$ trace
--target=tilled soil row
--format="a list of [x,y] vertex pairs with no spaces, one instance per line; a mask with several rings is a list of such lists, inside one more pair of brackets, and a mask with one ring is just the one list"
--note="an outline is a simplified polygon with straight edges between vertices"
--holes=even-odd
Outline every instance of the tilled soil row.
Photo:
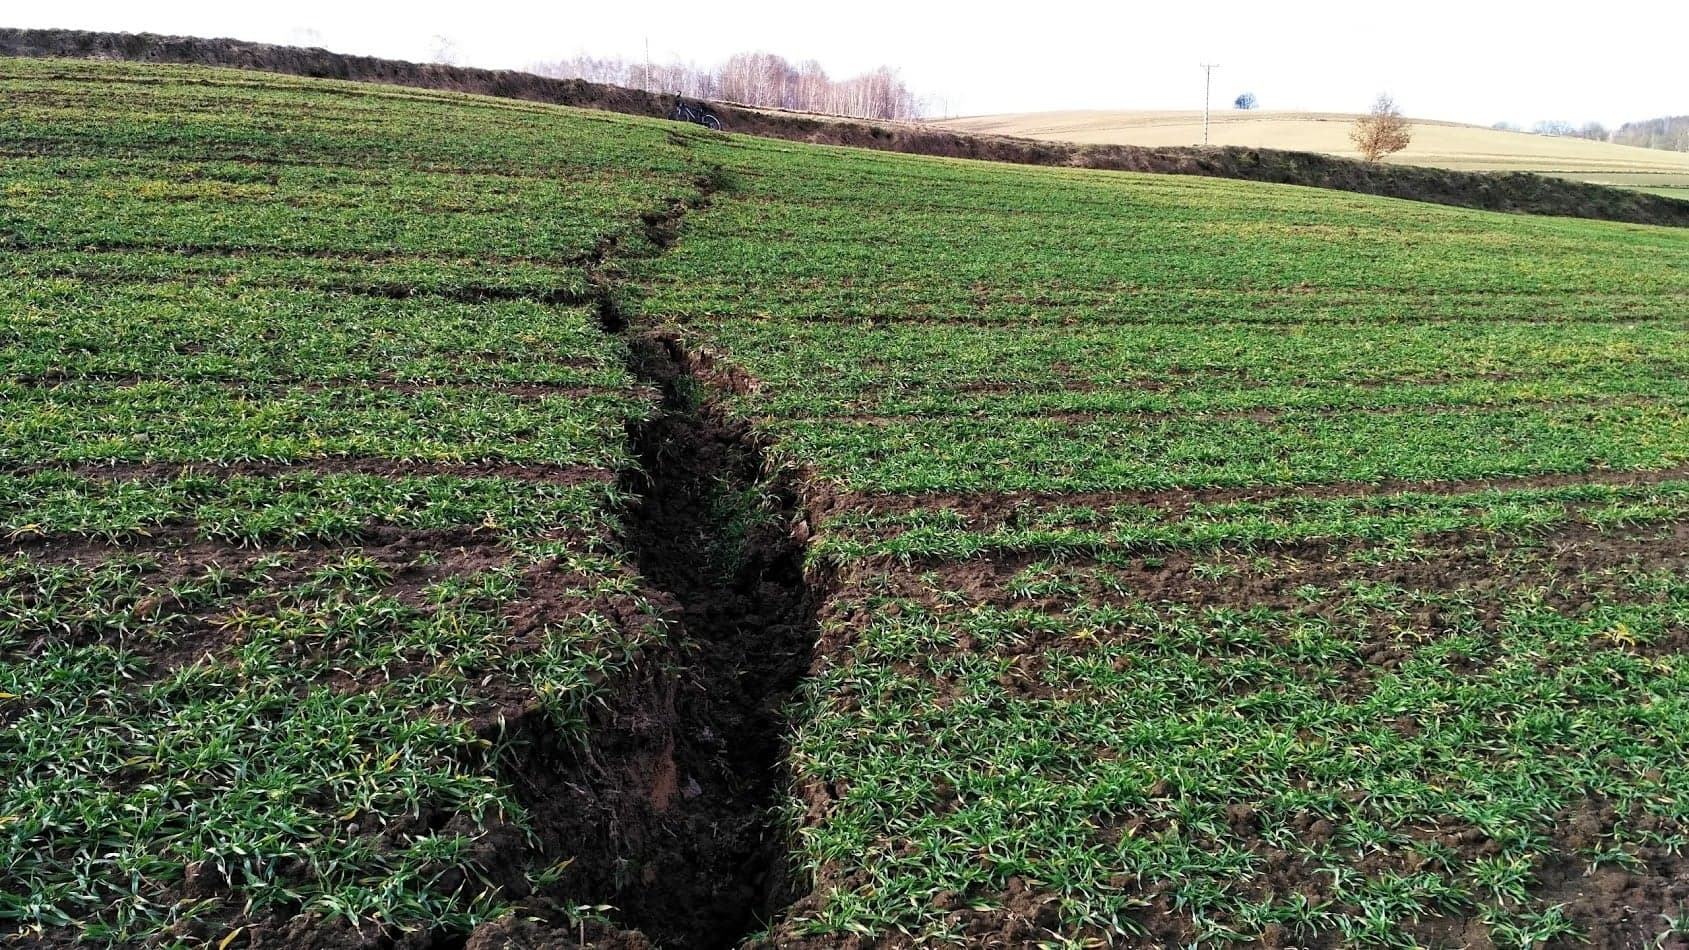
[[[1290,545],[1270,549],[1263,564],[1216,563],[1185,552],[1137,558],[1122,568],[1080,558],[1054,564],[1035,555],[969,559],[935,566],[931,571],[889,560],[857,566],[858,589],[871,589],[873,598],[895,597],[941,618],[980,608],[1031,611],[1058,621],[1080,607],[1141,605],[1176,611],[1267,609],[1285,617],[1325,621],[1354,643],[1351,660],[1298,666],[1313,680],[1334,675],[1329,695],[1352,699],[1370,692],[1377,677],[1389,674],[1410,657],[1410,647],[1453,634],[1478,632],[1490,643],[1505,641],[1510,595],[1522,590],[1540,591],[1540,602],[1575,618],[1607,599],[1627,597],[1627,585],[1638,575],[1689,571],[1689,522],[1679,521],[1620,535],[1582,521],[1542,537],[1504,539],[1473,530],[1420,539],[1425,555],[1379,563],[1354,557],[1372,547],[1361,542]],[[1013,660],[999,684],[1006,694],[1047,698],[1055,694],[1042,676],[1055,656],[1088,652],[1092,641],[1073,638],[1078,619],[1049,629],[1029,628],[1011,642],[991,647],[961,635],[953,646],[933,649],[942,654],[996,654]],[[860,625],[876,614],[849,590],[831,599],[822,616],[822,653],[848,656]],[[1650,641],[1628,644],[1629,653],[1646,657],[1667,657],[1689,650],[1689,629],[1675,628]],[[1359,586],[1400,591],[1402,604],[1368,606],[1337,595]],[[1039,568],[1059,581],[1062,593],[1016,592],[1015,578]],[[1119,641],[1116,635],[1100,634],[1096,641]],[[1225,646],[1213,646],[1215,657],[1229,652]],[[1068,688],[1063,698],[1081,698]]]
[[1384,480],[1377,482],[1337,482],[1324,484],[1178,488],[1063,493],[1043,491],[910,494],[837,493],[829,512],[870,518],[891,517],[918,512],[941,512],[960,516],[968,530],[980,531],[1031,524],[1041,513],[1060,508],[1087,508],[1100,511],[1123,506],[1148,508],[1171,517],[1182,517],[1198,506],[1290,500],[1377,499],[1400,495],[1430,495],[1452,497],[1486,492],[1583,486],[1642,487],[1689,480],[1689,466],[1625,471],[1603,470],[1441,481]]
[[95,382],[121,388],[153,383],[217,385],[239,393],[270,394],[287,391],[309,393],[369,390],[413,395],[464,392],[484,393],[522,399],[566,398],[571,399],[610,396],[640,396],[641,392],[617,387],[529,381],[500,381],[397,380],[390,378],[285,378],[257,381],[227,377],[197,377],[145,376],[137,374],[92,372],[16,376],[4,381],[20,385],[49,387],[67,383]]
[[31,463],[0,469],[0,475],[24,476],[60,472],[81,477],[113,481],[166,480],[199,476],[220,478],[245,477],[272,478],[293,475],[369,475],[387,478],[436,477],[503,479],[562,486],[614,482],[617,473],[591,465],[553,465],[512,462],[443,462],[409,461],[377,457],[332,457],[295,461],[168,462],[57,463]]
[[999,420],[1033,421],[1069,425],[1118,420],[1148,424],[1188,422],[1246,421],[1267,424],[1300,419],[1364,416],[1388,416],[1434,413],[1442,416],[1494,412],[1498,410],[1533,407],[1562,408],[1570,406],[1589,408],[1660,405],[1657,401],[1637,396],[1609,396],[1586,399],[1544,398],[1523,398],[1488,404],[1435,402],[1364,407],[1283,406],[1242,409],[1126,409],[1086,411],[1044,410],[1037,409],[982,412],[977,408],[956,413],[850,414],[805,417],[806,424],[882,427],[934,421],[962,421],[984,417]]

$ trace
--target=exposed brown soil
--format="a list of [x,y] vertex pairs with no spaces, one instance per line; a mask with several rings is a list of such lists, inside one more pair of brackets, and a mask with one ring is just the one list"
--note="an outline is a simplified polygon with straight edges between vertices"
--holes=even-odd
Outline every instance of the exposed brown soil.
[[[730,131],[805,142],[1034,165],[1195,175],[1303,185],[1482,209],[1689,227],[1689,202],[1644,193],[1524,173],[1476,173],[1393,165],[1378,165],[1317,154],[1242,148],[1149,148],[1115,145],[1084,145],[958,133],[915,124],[867,122],[712,103]],[[665,118],[672,105],[673,97],[575,80],[550,79],[520,72],[418,64],[234,40],[58,30],[0,29],[0,55],[108,59],[232,67],[288,74],[473,93]]]
[[710,404],[692,405],[685,358],[667,339],[648,336],[634,340],[639,375],[665,388],[665,411],[637,433],[643,474],[623,484],[636,501],[628,534],[642,575],[676,598],[686,641],[696,652],[677,702],[683,729],[676,742],[683,775],[668,782],[688,790],[701,774],[703,793],[682,812],[701,853],[668,862],[639,895],[620,894],[630,921],[666,946],[729,946],[764,923],[791,897],[784,859],[790,843],[769,814],[786,779],[783,769],[785,703],[811,665],[821,585],[803,574],[803,533],[793,529],[802,496],[790,478],[769,480],[759,448],[745,423],[732,420]]
[[590,947],[599,950],[653,950],[653,944],[643,934],[606,926],[598,922],[582,923],[573,928],[553,928],[536,919],[511,915],[478,928],[463,945],[464,950],[574,950],[578,947]]
[[1584,850],[1602,850],[1611,845],[1613,832],[1619,827],[1669,836],[1682,833],[1672,822],[1636,809],[1622,815],[1610,802],[1595,797],[1558,815],[1552,835],[1561,858],[1536,869],[1536,896],[1549,905],[1565,903],[1567,913],[1585,931],[1587,941],[1557,941],[1550,946],[1567,950],[1574,947],[1653,947],[1659,950],[1684,950],[1689,947],[1689,936],[1678,934],[1659,939],[1666,918],[1678,918],[1689,905],[1689,857],[1657,844],[1635,844],[1625,847],[1635,863],[1626,868],[1609,863],[1591,871],[1585,862],[1572,856]]
[[[1478,529],[1418,536],[1414,552],[1383,560],[1372,558],[1377,545],[1361,540],[1266,543],[1245,554],[1220,551],[1207,557],[1182,550],[1136,556],[1129,565],[1106,564],[1080,556],[1053,562],[1038,553],[956,560],[906,561],[890,556],[861,563],[864,578],[873,578],[877,592],[900,592],[904,597],[930,588],[967,594],[973,602],[997,606],[1019,605],[1058,611],[1079,602],[1176,602],[1199,608],[1261,604],[1287,608],[1307,608],[1294,589],[1310,585],[1331,589],[1357,581],[1432,592],[1460,590],[1481,595],[1500,594],[1536,580],[1568,592],[1557,603],[1552,591],[1547,595],[1550,606],[1576,608],[1588,598],[1577,595],[1613,592],[1593,575],[1628,565],[1673,570],[1689,568],[1689,522],[1675,521],[1635,525],[1623,533],[1575,519],[1551,532],[1521,536],[1504,536]],[[1046,597],[1013,592],[1007,582],[1034,565],[1047,565],[1073,588],[1072,592]],[[1125,586],[1128,593],[1115,593],[1087,573],[1098,569]],[[1202,567],[1225,567],[1225,571],[1203,571]]]
[[[663,411],[632,434],[642,466],[624,475],[623,487],[634,500],[626,515],[625,539],[652,601],[661,607],[677,652],[615,687],[614,701],[596,712],[585,748],[560,740],[539,713],[513,718],[509,733],[528,746],[520,768],[509,776],[536,826],[539,864],[573,858],[556,886],[533,896],[515,873],[502,882],[532,920],[507,919],[487,925],[468,937],[468,946],[576,946],[710,948],[734,946],[791,900],[797,887],[784,864],[790,843],[772,813],[783,784],[784,705],[810,665],[820,585],[803,574],[804,531],[794,529],[801,496],[791,479],[769,478],[747,424],[731,421],[710,403],[694,404],[685,357],[660,337],[634,337],[634,370],[665,392]],[[558,904],[609,904],[616,928],[571,926],[555,911]],[[573,606],[540,596],[532,610],[536,622]]]

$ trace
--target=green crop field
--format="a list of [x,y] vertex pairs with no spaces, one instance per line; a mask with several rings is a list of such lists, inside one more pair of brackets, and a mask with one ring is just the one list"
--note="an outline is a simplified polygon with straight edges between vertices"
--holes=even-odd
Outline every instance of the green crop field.
[[0,539],[0,918],[21,933],[104,942],[244,945],[265,920],[319,919],[380,933],[467,931],[553,871],[540,860],[490,860],[492,843],[536,834],[509,762],[531,755],[514,724],[540,714],[558,736],[582,736],[591,713],[669,634],[617,543],[628,425],[653,412],[652,395],[628,375],[626,342],[605,332],[586,299],[589,266],[609,248],[643,240],[642,213],[690,193],[698,163],[653,125],[464,98],[200,71],[3,60],[0,118]]
[[646,313],[671,325],[732,387],[727,408],[754,421],[772,454],[816,482],[822,521],[809,558],[835,591],[821,613],[821,658],[804,690],[791,757],[800,858],[817,885],[777,927],[782,940],[1165,945],[1643,946],[1689,933],[1685,637],[1689,635],[1688,238],[1676,231],[1467,212],[1294,188],[863,156],[736,140],[709,150],[735,177],[653,269]]
[[591,944],[681,946],[1689,947],[1689,233],[1670,229],[1475,212],[1289,186],[974,163],[795,145],[536,104],[181,67],[0,60],[0,801],[0,924],[26,941],[197,946]]

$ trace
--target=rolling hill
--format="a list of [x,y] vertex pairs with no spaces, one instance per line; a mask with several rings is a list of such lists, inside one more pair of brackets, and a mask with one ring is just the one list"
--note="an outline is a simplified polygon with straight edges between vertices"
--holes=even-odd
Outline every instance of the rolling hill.
[[[1415,140],[1408,150],[1387,160],[1394,163],[1432,166],[1467,171],[1530,171],[1597,183],[1639,188],[1679,197],[1689,196],[1689,155],[1566,137],[1549,137],[1449,122],[1415,119]],[[1202,143],[1202,113],[1193,111],[1059,111],[956,118],[932,123],[941,128],[970,133],[1017,136],[1089,144],[1119,144],[1152,147],[1186,146]],[[1214,145],[1318,152],[1346,157],[1357,157],[1347,136],[1356,116],[1336,113],[1216,110],[1211,117],[1210,141]]]
[[[1689,227],[1689,202],[1671,196],[1520,172],[1486,173],[1397,164],[1376,164],[1315,153],[1256,148],[1155,147],[1072,143],[953,131],[926,124],[896,122],[874,123],[815,114],[751,108],[717,102],[712,106],[735,132],[800,141],[926,155],[969,158],[1034,165],[1210,176],[1327,188],[1490,210]],[[0,55],[225,67],[485,95],[664,118],[674,105],[670,96],[579,80],[552,79],[524,72],[408,62],[228,39],[0,27]]]

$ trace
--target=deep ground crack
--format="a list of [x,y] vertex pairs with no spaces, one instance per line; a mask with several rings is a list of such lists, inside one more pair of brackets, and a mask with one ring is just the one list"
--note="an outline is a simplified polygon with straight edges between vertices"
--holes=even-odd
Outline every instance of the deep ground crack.
[[642,379],[661,387],[664,410],[635,433],[641,468],[625,477],[622,488],[633,498],[625,530],[637,567],[650,584],[675,598],[687,662],[675,705],[678,713],[675,753],[681,795],[670,828],[689,842],[691,860],[620,897],[629,923],[671,947],[728,947],[762,926],[793,897],[785,861],[791,845],[774,812],[785,782],[786,706],[812,664],[819,587],[804,575],[803,505],[796,480],[768,475],[762,453],[746,422],[731,418],[707,399],[687,356],[674,338],[650,332],[631,341]]
[[[646,246],[630,251],[614,238],[601,241],[586,262],[590,290],[588,296],[596,311],[600,325],[609,334],[626,334],[631,328],[630,309],[624,297],[625,275],[620,268],[619,253],[632,257],[661,255],[679,239],[682,223],[688,214],[708,207],[714,195],[731,184],[731,174],[719,165],[713,165],[693,182],[696,190],[692,195],[672,199],[662,208],[644,212],[640,216]],[[640,370],[639,366],[631,365],[637,376]]]
[[[810,532],[800,482],[792,473],[772,473],[747,422],[733,418],[708,395],[718,387],[699,378],[698,364],[674,336],[640,326],[629,315],[619,254],[641,253],[607,244],[592,269],[594,298],[603,329],[627,339],[630,374],[662,395],[658,412],[629,431],[638,466],[623,473],[625,552],[669,621],[675,654],[619,685],[584,750],[550,735],[541,717],[518,727],[528,748],[515,781],[547,861],[572,860],[562,880],[523,905],[561,931],[569,906],[608,905],[612,923],[570,935],[579,941],[612,946],[640,946],[641,935],[666,948],[730,948],[764,927],[797,896],[787,860],[792,844],[776,812],[785,786],[786,707],[811,666],[821,586],[805,575],[805,545]],[[685,214],[705,206],[727,179],[718,169],[698,180],[698,193],[643,216],[646,255],[660,254],[677,240]]]

